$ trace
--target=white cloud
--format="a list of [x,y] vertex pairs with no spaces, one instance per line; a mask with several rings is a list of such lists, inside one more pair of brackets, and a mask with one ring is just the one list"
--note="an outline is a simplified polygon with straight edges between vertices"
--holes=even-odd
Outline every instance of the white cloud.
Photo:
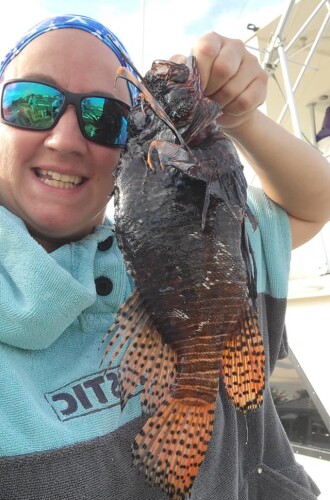
[[[191,23],[197,20],[201,14],[200,7],[200,0],[184,0],[180,2],[176,0],[153,0],[146,2],[139,2],[138,10],[123,14],[119,7],[115,4],[105,6],[98,11],[98,18],[118,35],[127,47],[133,60],[141,72],[145,72],[155,59],[167,59],[175,53],[189,54],[192,45],[195,37],[188,33],[188,28]],[[203,11],[207,10],[212,0],[204,0],[203,5]]]
[[42,6],[42,2],[36,1],[31,7],[31,2],[24,2],[19,4],[19,16],[17,10],[18,8],[16,4],[11,6],[7,4],[5,9],[0,8],[1,18],[0,43],[0,59],[7,53],[26,30],[44,18],[50,16],[46,9]]
[[[247,23],[251,22],[257,25],[264,25],[281,12],[285,0],[278,0],[277,5],[267,5],[266,0],[256,0],[260,7],[255,7],[256,1],[252,2],[254,9],[249,9],[250,0],[246,0],[245,7],[240,10],[240,17],[232,10],[218,16],[208,15],[214,4],[214,0],[133,0],[123,8],[122,4],[123,0],[104,1],[98,0],[91,3],[81,2],[80,13],[94,17],[102,22],[115,32],[123,41],[140,71],[144,73],[155,59],[167,59],[172,55],[178,53],[188,55],[197,37],[208,31],[217,31],[227,37],[247,39],[251,33],[246,28]],[[1,13],[0,48],[1,56],[6,53],[26,29],[42,19],[54,14],[60,14],[64,12],[62,2],[51,4],[51,11],[47,6],[47,0],[36,0],[20,4],[20,15],[16,16],[16,6],[7,6],[5,11]],[[67,0],[65,7],[65,12],[77,11],[75,0]]]

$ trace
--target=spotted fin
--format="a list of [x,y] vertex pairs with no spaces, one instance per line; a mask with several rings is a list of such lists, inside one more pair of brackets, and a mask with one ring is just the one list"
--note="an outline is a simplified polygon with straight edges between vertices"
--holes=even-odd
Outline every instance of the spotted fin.
[[102,357],[101,364],[103,364],[106,358],[115,346],[116,346],[115,352],[111,353],[110,361],[108,361],[108,366],[110,366],[120,353],[126,342],[134,337],[147,319],[145,310],[141,310],[140,318],[135,318],[134,324],[132,321],[133,316],[140,307],[142,303],[142,299],[138,293],[134,291],[123,305],[118,310],[116,319],[104,336],[100,347],[108,341],[109,337],[113,336],[108,343]]
[[120,382],[122,403],[125,404],[136,389],[137,384],[143,385],[143,391],[141,395],[142,415],[152,415],[163,399],[167,396],[173,383],[176,372],[176,353],[170,348],[168,344],[164,344],[160,335],[151,322],[147,322],[140,330],[130,345],[121,363],[120,367],[119,382]]
[[157,484],[170,496],[171,500],[183,500],[190,495],[194,480],[204,459],[212,434],[215,406],[215,402],[196,405],[170,397],[164,401],[153,417],[149,418],[141,431],[137,436],[133,444],[133,452],[134,462],[146,476],[149,483],[153,485]]
[[[176,353],[171,349],[169,345],[164,343],[161,336],[153,324],[137,291],[134,292],[119,310],[116,320],[105,336],[102,342],[105,343],[108,337],[114,334],[103,355],[102,362],[110,355],[107,366],[113,363],[126,343],[131,341],[120,363],[119,378],[121,404],[123,408],[128,400],[136,393],[137,387],[143,387],[141,396],[142,414],[151,416],[163,400],[167,396],[174,381],[177,359]],[[114,347],[119,342],[118,347]]]
[[230,336],[226,342],[222,355],[222,374],[225,386],[229,397],[233,402],[236,408],[245,413],[258,408],[262,405],[265,380],[264,370],[265,358],[262,337],[261,338],[256,311],[251,307],[247,307],[242,317],[240,324],[240,331]]

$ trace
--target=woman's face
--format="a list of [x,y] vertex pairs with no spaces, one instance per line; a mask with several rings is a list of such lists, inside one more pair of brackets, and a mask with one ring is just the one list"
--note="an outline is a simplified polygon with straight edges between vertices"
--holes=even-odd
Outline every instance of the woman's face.
[[[109,193],[113,190],[113,170],[119,161],[120,149],[100,146],[84,138],[79,128],[75,108],[70,104],[54,129],[42,132],[23,130],[0,123],[0,204],[24,220],[32,236],[49,251],[69,241],[74,241],[92,232],[94,227],[103,222]],[[27,78],[54,84],[76,93],[104,92],[106,96],[112,93],[116,98],[129,103],[129,94],[125,82],[121,80],[114,86],[116,71],[120,64],[116,57],[107,46],[92,35],[77,29],[60,29],[41,35],[34,40],[7,66],[3,79]],[[46,178],[63,180],[58,183],[45,183]],[[67,178],[61,176],[73,176],[75,184],[66,182]]]

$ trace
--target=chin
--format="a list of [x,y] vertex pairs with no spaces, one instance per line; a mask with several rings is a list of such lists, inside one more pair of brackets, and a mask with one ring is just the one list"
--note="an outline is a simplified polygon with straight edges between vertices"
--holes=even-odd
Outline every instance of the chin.
[[94,226],[85,227],[78,230],[76,230],[77,225],[71,226],[73,225],[68,226],[58,225],[54,224],[48,225],[27,225],[28,230],[32,237],[48,251],[55,249],[65,244],[72,242],[77,241],[84,237],[93,232]]

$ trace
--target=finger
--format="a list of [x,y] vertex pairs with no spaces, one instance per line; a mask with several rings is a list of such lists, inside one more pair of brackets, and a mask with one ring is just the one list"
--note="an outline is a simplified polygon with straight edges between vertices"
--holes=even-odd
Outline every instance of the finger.
[[266,95],[266,86],[262,80],[259,78],[250,83],[250,85],[229,104],[224,107],[226,113],[231,115],[240,116],[253,110],[260,106],[264,102]]
[[223,44],[218,54],[213,63],[207,84],[204,90],[205,95],[210,96],[221,89],[236,76],[239,72],[246,53],[244,45],[240,40],[233,40],[223,39]]
[[215,32],[211,32],[199,38],[194,45],[191,50],[191,54],[195,56],[201,79],[201,84],[204,91],[207,88],[213,64],[219,53],[221,49],[222,45],[222,37]]
[[256,108],[264,102],[265,94],[264,85],[260,80],[256,80],[249,85],[244,91],[243,93],[238,96],[228,105],[223,108],[221,116],[218,119],[219,125],[225,128],[229,128],[232,126],[236,126],[247,119],[249,115],[254,112]]
[[174,54],[169,60],[176,63],[181,64],[186,64],[187,60],[187,57],[179,54]]
[[240,113],[240,109],[238,109],[239,103],[242,103],[242,108],[244,113],[245,101],[245,97],[249,101],[249,105],[253,106],[253,102],[250,103],[250,98],[255,97],[256,103],[256,107],[261,104],[265,98],[266,94],[268,75],[260,66],[255,56],[248,54],[243,60],[238,70],[233,77],[211,96],[215,100],[220,104],[222,108],[226,107],[228,111],[234,114]]

